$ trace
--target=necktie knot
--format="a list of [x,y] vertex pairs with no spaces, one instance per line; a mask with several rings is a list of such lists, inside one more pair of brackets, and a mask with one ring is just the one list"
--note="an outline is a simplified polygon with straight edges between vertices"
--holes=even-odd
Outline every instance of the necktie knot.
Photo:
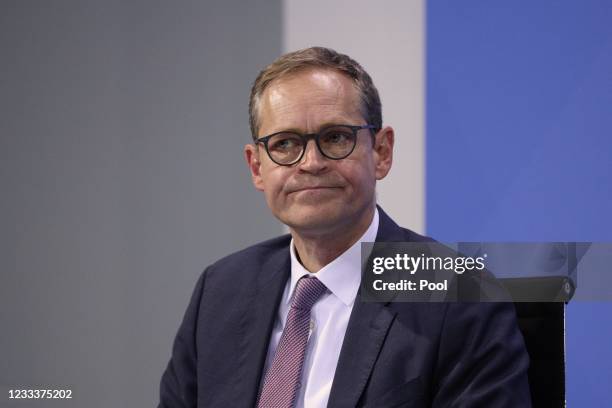
[[293,300],[290,307],[297,309],[310,310],[320,297],[325,293],[327,289],[325,285],[315,277],[303,277],[298,280],[295,291]]

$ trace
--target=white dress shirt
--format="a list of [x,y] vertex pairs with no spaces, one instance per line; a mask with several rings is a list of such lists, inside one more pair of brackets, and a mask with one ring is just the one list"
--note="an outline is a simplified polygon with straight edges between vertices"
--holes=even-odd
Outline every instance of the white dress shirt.
[[302,385],[298,391],[295,408],[321,408],[326,407],[346,330],[361,280],[361,242],[375,242],[380,217],[376,208],[373,219],[367,230],[356,243],[334,260],[315,273],[309,273],[297,259],[292,239],[290,245],[291,267],[291,276],[286,286],[279,306],[277,318],[272,332],[266,360],[264,375],[270,367],[284,328],[296,284],[301,277],[307,275],[315,276],[329,289],[311,309],[311,325],[302,374]]

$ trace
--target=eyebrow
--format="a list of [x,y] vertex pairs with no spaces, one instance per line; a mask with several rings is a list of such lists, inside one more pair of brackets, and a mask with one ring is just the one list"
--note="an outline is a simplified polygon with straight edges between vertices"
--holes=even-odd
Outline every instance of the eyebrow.
[[[322,129],[329,127],[341,125],[356,125],[350,120],[346,120],[340,119],[338,120],[327,121],[320,125],[314,133],[318,133]],[[269,135],[284,132],[288,132],[302,134],[306,134],[308,133],[298,128],[286,128],[281,130],[280,130],[267,134]],[[261,137],[265,137],[265,135]]]

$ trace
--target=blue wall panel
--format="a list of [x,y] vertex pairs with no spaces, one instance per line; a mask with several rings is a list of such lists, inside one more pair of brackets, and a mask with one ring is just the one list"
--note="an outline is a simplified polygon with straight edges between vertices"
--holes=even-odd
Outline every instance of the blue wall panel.
[[[441,240],[612,241],[612,1],[525,1],[501,2],[444,0],[428,2],[427,15],[427,158],[427,204],[426,211],[427,233]],[[567,320],[567,387],[569,407],[599,406],[609,398],[608,387],[612,378],[612,304],[574,303],[569,305]]]

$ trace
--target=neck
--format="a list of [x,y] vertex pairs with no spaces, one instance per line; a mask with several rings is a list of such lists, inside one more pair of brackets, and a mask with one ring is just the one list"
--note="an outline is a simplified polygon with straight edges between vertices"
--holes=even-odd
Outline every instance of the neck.
[[366,210],[358,222],[337,227],[332,230],[313,232],[301,231],[291,228],[290,230],[296,251],[304,268],[311,272],[317,272],[335,259],[355,244],[366,231],[372,222],[374,214],[374,206]]

